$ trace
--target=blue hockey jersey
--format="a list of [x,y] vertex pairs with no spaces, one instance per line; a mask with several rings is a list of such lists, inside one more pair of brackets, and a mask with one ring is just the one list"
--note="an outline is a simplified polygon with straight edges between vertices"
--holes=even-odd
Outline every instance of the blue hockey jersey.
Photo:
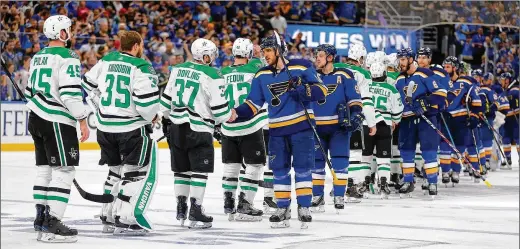
[[478,89],[477,82],[473,78],[465,76],[461,76],[454,82],[450,82],[450,88],[448,92],[448,99],[449,105],[447,110],[451,115],[453,117],[467,117],[469,114],[467,110],[466,103],[466,98],[469,93],[469,100],[471,101],[470,108],[471,113],[478,113],[482,112],[482,103],[480,98],[478,95]]
[[412,111],[412,105],[417,99],[426,98],[431,107],[424,115],[433,115],[437,113],[439,109],[443,109],[446,102],[447,93],[447,89],[438,83],[432,70],[424,68],[419,68],[411,75],[407,75],[406,72],[400,74],[397,79],[395,85],[401,96],[404,106],[402,118],[410,117],[415,115]]
[[434,74],[433,76],[440,85],[444,87],[444,89],[448,89],[450,86],[449,87],[450,78],[449,74],[443,69],[438,67],[432,67],[430,68]]
[[311,107],[311,102],[304,102],[302,107],[301,103],[294,100],[288,93],[289,82],[289,77],[286,69],[290,71],[292,77],[301,77],[304,84],[309,84],[310,86],[308,94],[314,101],[323,100],[327,93],[327,89],[322,83],[316,71],[310,61],[298,59],[288,61],[287,67],[278,72],[274,67],[268,66],[260,69],[256,74],[253,79],[250,92],[245,102],[235,109],[239,118],[249,118],[255,115],[267,101],[268,105],[269,131],[270,136],[282,136],[296,133],[311,128],[308,121],[303,108],[305,108],[310,115],[311,123],[315,126],[314,113]]
[[497,101],[498,111],[505,115],[507,115],[510,110],[509,100],[508,100],[505,92],[502,92],[502,93],[498,95]]
[[508,111],[507,116],[511,116],[516,115],[519,113],[519,95],[520,91],[519,89],[519,85],[517,81],[513,81],[504,91],[505,95],[509,101],[510,110]]
[[481,96],[481,101],[483,98],[484,102],[482,102],[483,108],[484,106],[485,115],[489,117],[494,118],[494,114],[497,109],[498,111],[498,105],[497,100],[498,102],[498,96],[490,87],[486,86],[481,86],[480,89],[479,95]]
[[362,111],[362,105],[360,91],[354,78],[354,74],[349,70],[345,68],[335,68],[330,74],[324,74],[319,72],[319,76],[328,90],[327,97],[323,100],[312,103],[318,132],[333,132],[339,129],[337,108],[338,109],[338,104],[345,103],[350,107],[350,115],[354,115]]

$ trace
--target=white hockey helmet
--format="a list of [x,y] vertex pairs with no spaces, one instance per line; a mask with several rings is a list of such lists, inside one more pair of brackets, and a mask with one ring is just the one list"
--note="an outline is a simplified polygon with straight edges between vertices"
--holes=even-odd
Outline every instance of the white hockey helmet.
[[385,60],[385,64],[388,66],[386,67],[391,67],[395,69],[399,66],[398,65],[397,53],[390,53],[392,54],[386,55]]
[[211,64],[217,56],[218,51],[216,45],[211,41],[203,38],[199,38],[192,43],[191,48],[191,52],[193,56],[193,59],[199,61],[204,62],[204,56],[206,55],[210,57],[210,61],[209,64]]
[[[51,40],[59,40],[63,42],[64,42],[68,41],[71,37],[70,26],[71,28],[72,23],[70,19],[66,16],[62,15],[56,15],[50,17],[45,20],[43,28],[43,31],[46,37]],[[67,39],[63,40],[61,39],[60,34],[61,30],[65,30],[67,34]]]
[[380,62],[376,62],[372,64],[370,68],[371,77],[373,78],[377,78],[382,77],[386,75],[387,68],[384,63]]
[[378,62],[385,64],[384,63],[386,55],[385,52],[381,51],[376,51],[375,53],[374,51],[375,57],[375,61]]
[[364,63],[367,69],[369,69],[370,68],[372,64],[376,62],[376,57],[375,52],[369,52],[366,56],[365,63]]
[[361,63],[361,58],[366,58],[367,56],[367,52],[365,47],[361,44],[355,43],[357,44],[354,44],[350,45],[350,47],[348,51],[348,58],[357,61]]
[[253,55],[253,44],[249,39],[243,38],[237,38],[233,44],[232,51],[233,56],[240,56],[249,59],[251,59]]

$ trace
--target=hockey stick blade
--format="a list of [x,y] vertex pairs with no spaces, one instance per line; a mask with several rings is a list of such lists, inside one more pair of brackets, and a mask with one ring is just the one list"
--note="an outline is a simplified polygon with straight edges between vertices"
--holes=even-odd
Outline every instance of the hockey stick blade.
[[110,194],[106,194],[98,195],[89,193],[82,189],[76,179],[74,179],[73,182],[78,191],[83,198],[90,201],[98,203],[110,203],[114,201],[114,196]]

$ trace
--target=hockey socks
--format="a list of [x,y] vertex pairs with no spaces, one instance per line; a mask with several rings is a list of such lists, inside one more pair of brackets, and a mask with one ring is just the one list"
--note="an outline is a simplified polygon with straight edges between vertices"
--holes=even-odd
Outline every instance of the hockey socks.
[[295,173],[295,186],[298,206],[299,205],[307,208],[311,206],[312,194],[312,181],[311,170],[309,169],[300,169],[296,168],[294,169]]
[[260,175],[262,174],[262,169],[263,165],[261,164],[246,164],[246,167],[244,176],[242,179],[240,184],[241,192],[245,194],[245,200],[249,202],[249,203],[253,203],[255,197],[258,189]]
[[354,184],[357,184],[364,181],[366,175],[367,176],[368,175],[370,168],[368,164],[364,165],[361,164],[361,150],[351,150],[351,151],[348,168],[348,178],[352,178],[354,182]]
[[241,164],[239,163],[230,163],[228,164],[224,164],[224,170],[222,180],[222,187],[225,193],[226,192],[230,192],[232,193],[232,197],[235,198],[236,194],[236,190],[238,187],[238,182],[239,172],[241,168]]
[[205,173],[193,172],[191,176],[190,189],[189,194],[190,192],[190,197],[196,199],[198,204],[202,204],[203,199],[205,194],[207,180],[208,178],[208,173]]
[[325,161],[321,160],[316,160],[315,163],[315,167],[312,171],[312,192],[313,196],[322,196],[324,195],[324,191],[325,175],[326,175],[325,168]]
[[52,171],[50,166],[46,165],[38,165],[37,168],[36,178],[34,182],[33,191],[33,197],[36,204],[45,205],[43,206],[47,205],[47,193],[50,181],[51,181],[52,177]]
[[176,197],[180,196],[184,196],[188,198],[190,193],[191,179],[192,172],[183,172],[181,173],[174,173],[174,189],[175,195]]
[[290,169],[277,169],[273,170],[274,180],[274,193],[277,203],[278,208],[286,208],[290,206],[291,198],[291,178]]
[[428,182],[429,183],[434,183],[436,184],[438,180],[438,167],[437,162],[433,162],[429,163],[425,163],[424,168]]
[[264,193],[264,197],[274,197],[273,180],[274,182],[273,172],[266,167],[266,168],[263,174],[263,183]]
[[50,208],[49,214],[53,216],[60,220],[62,219],[69,200],[71,189],[72,182],[75,176],[75,168],[72,166],[63,166],[59,167],[52,167],[52,179],[49,184],[49,187],[47,193],[47,204]]

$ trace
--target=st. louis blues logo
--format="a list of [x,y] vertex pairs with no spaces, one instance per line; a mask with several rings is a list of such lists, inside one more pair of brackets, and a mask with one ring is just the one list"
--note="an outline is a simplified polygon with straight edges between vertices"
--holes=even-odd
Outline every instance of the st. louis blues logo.
[[286,81],[284,82],[276,83],[268,85],[268,89],[273,96],[273,97],[271,100],[271,104],[272,106],[276,106],[280,105],[281,102],[279,96],[288,91],[288,81]]
[[[327,89],[327,96],[332,95],[330,94],[334,93],[338,86],[337,84],[332,84],[334,85],[326,85]],[[320,105],[322,105],[326,103],[326,97],[322,100],[316,102]]]

